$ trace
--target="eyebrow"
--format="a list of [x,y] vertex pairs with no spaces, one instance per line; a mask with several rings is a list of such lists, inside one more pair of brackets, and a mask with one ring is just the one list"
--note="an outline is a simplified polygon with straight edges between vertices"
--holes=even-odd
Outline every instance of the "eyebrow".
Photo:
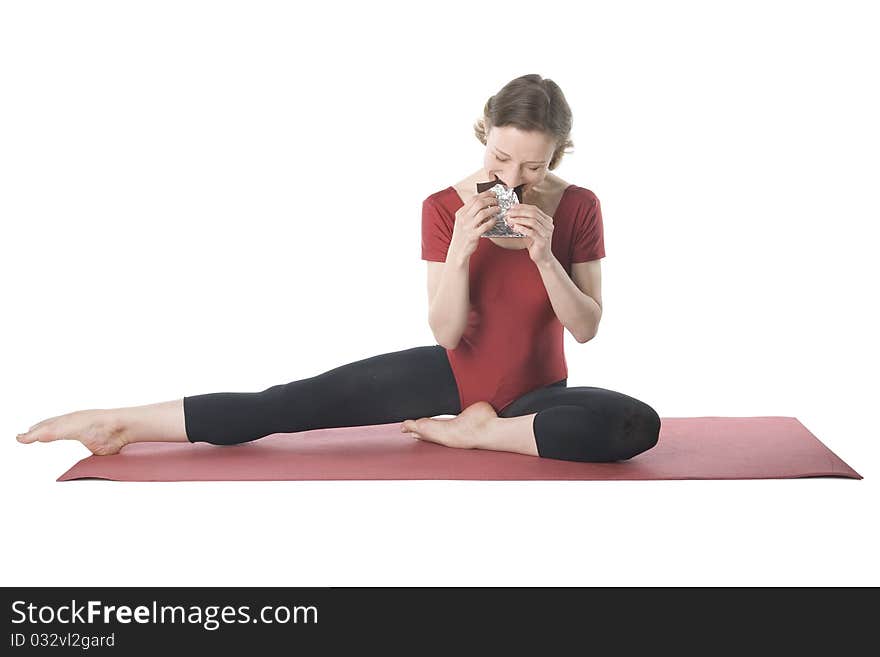
[[[501,154],[507,157],[510,157],[510,155],[502,151],[496,147],[495,146],[495,150],[499,152]],[[545,163],[545,159],[540,161],[528,161],[525,163],[536,163],[541,164]]]

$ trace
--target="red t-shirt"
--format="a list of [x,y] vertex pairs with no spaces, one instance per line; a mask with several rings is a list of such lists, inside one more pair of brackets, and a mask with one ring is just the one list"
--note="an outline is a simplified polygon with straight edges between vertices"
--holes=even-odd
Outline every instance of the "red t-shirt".
[[[540,275],[526,248],[515,250],[500,247],[487,238],[480,238],[469,262],[469,309],[467,326],[457,347],[447,353],[459,390],[462,409],[480,400],[488,401],[499,413],[513,401],[530,391],[566,378],[568,373],[563,346],[563,326],[556,316]],[[570,276],[572,263],[594,260],[605,256],[602,215],[599,200],[591,190],[570,184],[564,192],[553,220],[552,253]],[[451,186],[427,196],[422,205],[422,260],[445,262],[457,211],[464,204],[458,192]]]

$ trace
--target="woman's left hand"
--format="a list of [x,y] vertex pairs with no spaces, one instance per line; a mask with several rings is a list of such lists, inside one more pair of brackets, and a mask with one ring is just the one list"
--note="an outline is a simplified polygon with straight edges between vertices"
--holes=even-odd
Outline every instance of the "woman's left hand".
[[553,228],[553,219],[534,205],[520,203],[510,207],[505,218],[508,224],[515,230],[526,235],[523,239],[527,240],[529,256],[536,265],[544,264],[552,261],[553,256],[551,248]]

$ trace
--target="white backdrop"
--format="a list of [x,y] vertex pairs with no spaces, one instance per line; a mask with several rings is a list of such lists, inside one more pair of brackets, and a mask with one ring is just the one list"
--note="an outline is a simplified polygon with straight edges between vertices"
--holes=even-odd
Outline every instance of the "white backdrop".
[[[3,585],[837,585],[880,584],[876,555],[878,315],[875,304],[878,159],[877,23],[859,2],[510,2],[480,14],[472,3],[386,3],[174,2],[5,2],[0,7],[0,202],[3,293],[1,443],[4,540],[0,574]],[[315,374],[362,357],[434,342],[427,321],[425,263],[420,260],[420,201],[481,166],[483,149],[471,129],[489,95],[524,73],[538,73],[560,84],[574,112],[573,149],[555,173],[598,194],[603,207],[607,256],[603,261],[603,319],[597,338],[581,346],[566,333],[569,384],[608,387],[645,400],[663,417],[794,415],[866,479],[631,482],[492,482],[426,481],[117,483],[102,481],[56,483],[54,479],[89,451],[75,440],[22,446],[14,436],[42,418],[78,409],[136,405],[213,391],[251,391]]]

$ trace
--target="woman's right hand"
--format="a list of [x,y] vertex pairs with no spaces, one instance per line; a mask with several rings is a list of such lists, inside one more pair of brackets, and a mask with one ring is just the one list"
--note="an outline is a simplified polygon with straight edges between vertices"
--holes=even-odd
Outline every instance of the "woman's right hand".
[[499,210],[497,197],[491,189],[475,195],[455,213],[455,221],[452,234],[450,248],[462,257],[467,259],[476,249],[481,235],[491,229],[495,224],[495,216]]

